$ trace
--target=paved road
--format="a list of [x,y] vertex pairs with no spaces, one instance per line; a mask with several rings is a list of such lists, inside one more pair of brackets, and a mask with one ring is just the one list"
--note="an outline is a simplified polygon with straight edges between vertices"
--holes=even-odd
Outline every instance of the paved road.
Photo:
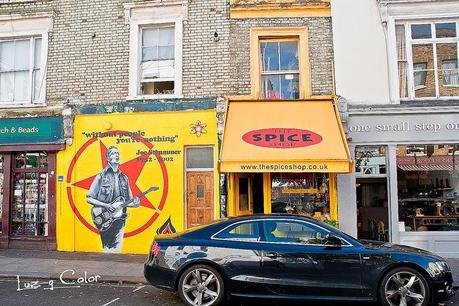
[[[169,292],[160,290],[150,286],[127,284],[120,285],[109,283],[81,284],[79,288],[73,288],[79,284],[62,285],[59,281],[54,281],[53,286],[53,290],[49,290],[50,286],[48,282],[42,280],[40,284],[36,284],[30,279],[20,279],[20,291],[18,291],[18,284],[16,279],[0,279],[0,305],[51,305],[63,305],[67,306],[80,305],[102,306],[143,305],[165,305],[182,305],[177,295]],[[378,306],[374,304],[362,303],[344,303],[340,304],[332,303],[326,303],[322,304],[316,303],[293,303],[293,305],[312,306],[354,306],[358,305],[365,306]],[[255,301],[239,300],[237,301],[231,301],[230,305],[240,306],[267,305],[266,301]],[[459,305],[459,292],[453,300],[449,301],[445,306]],[[271,306],[284,305],[281,303],[276,303],[272,302],[267,303]],[[24,289],[29,284],[34,287],[41,286],[35,289]]]

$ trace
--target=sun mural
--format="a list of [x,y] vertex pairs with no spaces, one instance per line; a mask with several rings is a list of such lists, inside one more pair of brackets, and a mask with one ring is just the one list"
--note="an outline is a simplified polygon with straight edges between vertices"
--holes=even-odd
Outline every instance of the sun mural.
[[195,134],[198,138],[199,137],[203,134],[205,134],[207,133],[206,126],[207,128],[207,124],[203,123],[202,124],[200,120],[197,120],[196,123],[190,124],[191,131],[190,132],[191,134]]

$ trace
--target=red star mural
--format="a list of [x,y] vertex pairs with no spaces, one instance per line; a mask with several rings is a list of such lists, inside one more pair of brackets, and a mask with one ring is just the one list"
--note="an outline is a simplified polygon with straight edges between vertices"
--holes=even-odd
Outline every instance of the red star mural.
[[[129,180],[129,184],[132,191],[134,197],[142,193],[140,189],[137,184],[137,181],[150,155],[148,154],[144,154],[139,157],[137,157],[126,162],[119,165],[119,167],[122,172],[128,176]],[[85,190],[89,190],[91,185],[97,174],[90,177],[84,179],[77,182],[73,183],[74,186],[85,189]],[[107,165],[106,156],[107,148],[103,142],[99,140],[100,148],[100,153],[102,164],[100,169],[104,169]],[[147,208],[152,209],[156,209],[154,205],[149,201],[147,197],[141,197],[140,200],[140,205]]]

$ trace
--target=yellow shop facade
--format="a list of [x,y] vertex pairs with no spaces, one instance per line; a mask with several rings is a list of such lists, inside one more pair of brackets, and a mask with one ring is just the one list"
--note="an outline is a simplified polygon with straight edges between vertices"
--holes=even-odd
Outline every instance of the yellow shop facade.
[[228,101],[219,167],[220,172],[227,174],[228,182],[228,214],[237,216],[254,213],[289,213],[302,214],[332,223],[338,219],[337,186],[337,174],[351,172],[353,166],[334,98],[323,97],[314,99],[290,101],[264,101],[236,100]]
[[57,229],[57,248],[61,251],[148,253],[151,240],[156,234],[176,232],[195,225],[208,222],[220,215],[218,200],[218,175],[216,170],[217,150],[217,127],[215,109],[206,110],[91,114],[76,115],[74,122],[74,137],[72,143],[57,155],[56,223]]

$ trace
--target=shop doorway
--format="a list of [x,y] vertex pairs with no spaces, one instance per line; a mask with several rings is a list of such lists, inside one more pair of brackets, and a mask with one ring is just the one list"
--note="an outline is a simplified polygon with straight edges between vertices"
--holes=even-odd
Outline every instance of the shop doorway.
[[382,241],[389,241],[388,213],[387,178],[361,178],[356,181],[357,193],[358,239],[366,239]]
[[185,214],[186,226],[188,228],[208,223],[214,219],[214,151],[212,146],[192,146],[185,149],[185,156],[186,198],[185,200],[186,210]]
[[[56,153],[52,151],[30,151],[25,152],[3,152],[0,161],[0,190],[1,198],[0,203],[2,215],[1,226],[2,226],[0,244],[0,248],[18,248],[50,250],[56,250],[55,209],[55,189]],[[48,145],[49,148],[60,148],[60,146]]]
[[264,212],[264,203],[263,180],[263,174],[259,173],[253,174],[240,174],[236,175],[236,215],[238,216]]
[[211,222],[213,219],[213,172],[188,172],[187,174],[187,228],[188,228]]

